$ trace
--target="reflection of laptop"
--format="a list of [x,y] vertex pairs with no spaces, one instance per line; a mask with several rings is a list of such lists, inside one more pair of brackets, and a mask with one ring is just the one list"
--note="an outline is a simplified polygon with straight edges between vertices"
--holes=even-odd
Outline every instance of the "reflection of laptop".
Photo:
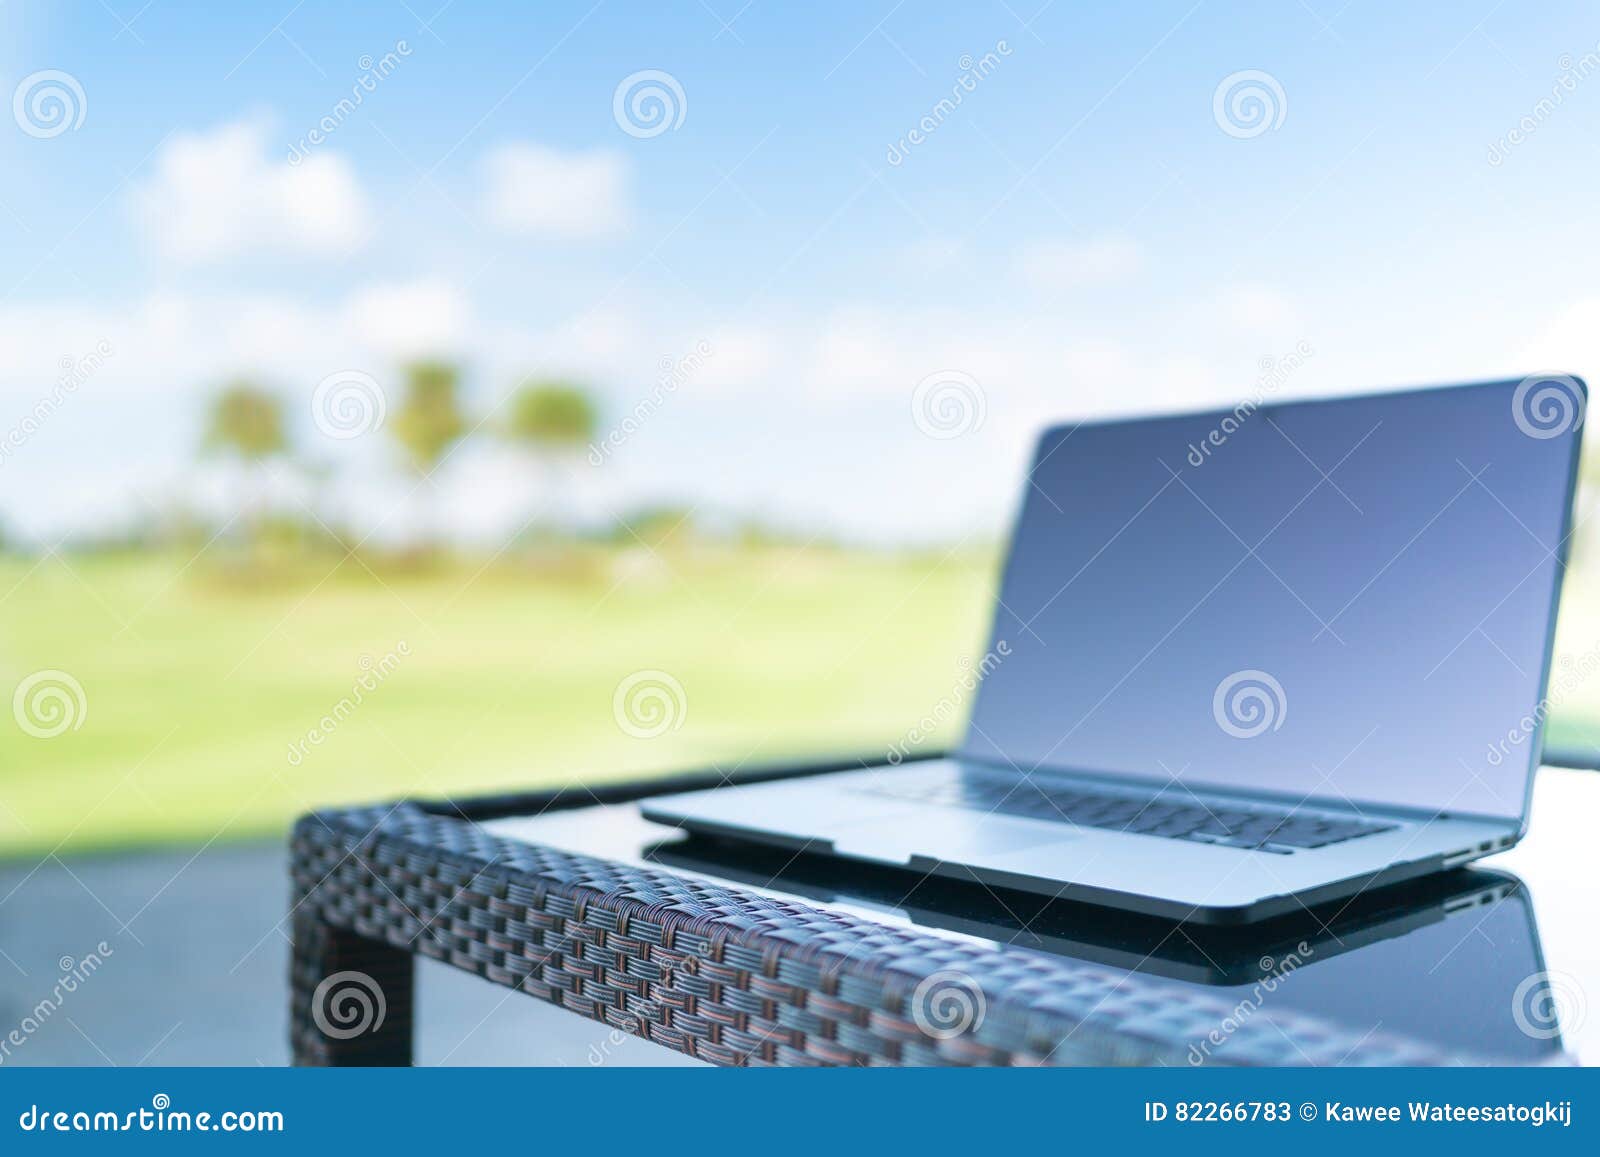
[[644,858],[671,868],[857,910],[878,911],[905,922],[1200,985],[1233,986],[1254,983],[1277,971],[1281,963],[1297,958],[1320,963],[1374,943],[1407,934],[1483,904],[1498,903],[1518,889],[1518,881],[1507,873],[1465,868],[1390,887],[1374,889],[1355,898],[1237,928],[1175,924],[1167,920],[1052,899],[1035,893],[996,892],[981,884],[937,877],[907,881],[905,870],[851,863],[830,857],[693,836],[652,846]]
[[1586,390],[1575,378],[1556,377],[1058,428],[1044,434],[1031,468],[986,654],[955,679],[948,699],[958,704],[976,690],[967,736],[952,757],[890,766],[915,747],[918,731],[896,744],[879,768],[655,798],[642,805],[646,817],[690,828],[1197,921],[1246,922],[1464,863],[1520,839],[1540,735]]
[[886,918],[1133,971],[1155,978],[1235,992],[1242,1006],[1267,994],[1272,1005],[1340,1024],[1354,1033],[1388,1031],[1465,1056],[1516,1064],[1560,1062],[1565,1056],[1557,1025],[1518,1019],[1519,1011],[1537,1008],[1547,976],[1531,907],[1519,879],[1499,870],[1463,869],[1364,894],[1354,899],[1236,929],[1196,927],[1017,893],[998,894],[974,883],[934,878],[909,887],[903,870],[845,864],[833,858],[692,837],[651,848],[645,859],[671,867],[856,910],[881,911]]

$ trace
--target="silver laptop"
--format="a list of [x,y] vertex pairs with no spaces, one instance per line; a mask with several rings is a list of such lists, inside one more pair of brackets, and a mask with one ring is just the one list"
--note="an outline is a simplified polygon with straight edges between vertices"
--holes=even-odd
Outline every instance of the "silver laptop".
[[954,678],[951,696],[972,703],[966,734],[955,753],[924,760],[914,730],[863,769],[662,797],[641,804],[647,818],[681,827],[1200,922],[1248,922],[1458,865],[1512,845],[1521,837],[1544,724],[1557,601],[1564,568],[1586,390],[1574,376],[1542,375],[1520,380],[1053,428],[1042,436],[1026,482],[986,651]]

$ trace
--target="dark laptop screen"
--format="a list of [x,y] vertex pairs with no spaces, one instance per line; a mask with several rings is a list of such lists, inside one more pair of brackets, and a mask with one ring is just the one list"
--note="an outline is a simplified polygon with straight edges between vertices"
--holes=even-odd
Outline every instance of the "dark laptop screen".
[[1574,381],[1556,379],[1525,388],[1514,382],[1053,429],[1040,441],[1002,585],[992,652],[964,746],[970,755],[1016,763],[1267,790],[1295,800],[1310,795],[1506,817],[1521,816],[1543,711],[1539,710],[1574,471],[1582,392]]

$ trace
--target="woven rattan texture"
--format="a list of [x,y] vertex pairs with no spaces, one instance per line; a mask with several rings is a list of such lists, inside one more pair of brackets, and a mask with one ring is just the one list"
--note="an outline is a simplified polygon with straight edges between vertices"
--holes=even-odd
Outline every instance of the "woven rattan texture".
[[[292,836],[295,906],[291,1045],[299,1064],[406,1063],[410,1057],[411,954],[428,956],[703,1060],[722,1065],[1017,1064],[1188,1064],[1191,1046],[1213,1029],[1225,1030],[1225,1045],[1211,1050],[1213,1064],[1437,1064],[1453,1059],[1422,1046],[1377,1034],[1355,1035],[1297,1014],[1266,1008],[1241,1021],[1234,1001],[1147,981],[1136,975],[1036,952],[952,939],[705,881],[493,836],[471,821],[404,805],[321,813],[300,820]],[[346,968],[369,973],[390,993],[385,1024],[371,1039],[330,1040],[312,1006],[323,978]]]

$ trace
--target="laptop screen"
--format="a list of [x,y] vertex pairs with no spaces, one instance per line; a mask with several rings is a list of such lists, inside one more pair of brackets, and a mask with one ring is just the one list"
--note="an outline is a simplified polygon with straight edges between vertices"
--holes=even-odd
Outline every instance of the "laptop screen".
[[1554,378],[1301,403],[1051,429],[1040,441],[1001,586],[994,637],[962,752],[1015,764],[1257,790],[1297,801],[1309,796],[1510,818],[1522,816],[1544,711],[1543,695],[1584,399],[1573,380]]

